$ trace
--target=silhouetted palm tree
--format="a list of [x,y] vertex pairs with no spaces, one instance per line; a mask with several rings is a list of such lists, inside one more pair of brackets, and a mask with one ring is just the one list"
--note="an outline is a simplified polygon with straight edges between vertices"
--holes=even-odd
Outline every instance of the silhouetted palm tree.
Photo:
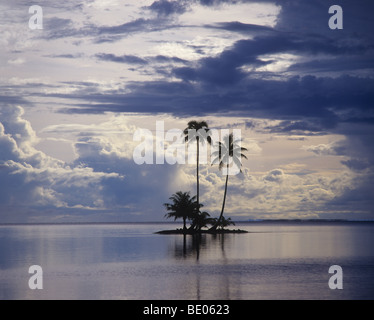
[[197,156],[196,154],[197,160],[196,158],[197,165],[196,163],[197,169],[196,168],[197,178],[197,201],[198,207],[200,202],[199,193],[199,149],[200,143],[205,144],[207,141],[210,145],[212,141],[210,136],[209,135],[209,130],[207,122],[203,121],[200,122],[196,121],[190,121],[187,128],[183,132],[185,136],[185,142],[188,143],[194,142],[196,139],[197,147]]
[[220,215],[215,225],[210,229],[215,231],[220,224],[223,217],[227,193],[228,181],[229,174],[230,158],[236,166],[241,170],[242,165],[241,160],[242,158],[247,159],[247,157],[241,152],[247,151],[247,149],[243,147],[239,144],[240,140],[235,140],[232,133],[225,137],[224,138],[224,142],[218,142],[217,145],[218,150],[213,153],[212,156],[215,157],[212,162],[212,165],[219,162],[219,168],[221,171],[224,167],[226,170],[226,178],[224,195],[222,207]]
[[172,195],[169,199],[173,202],[171,203],[165,203],[164,205],[168,212],[164,217],[170,218],[174,217],[174,221],[175,220],[180,218],[183,219],[183,229],[186,230],[186,223],[187,219],[192,219],[198,212],[200,207],[198,205],[196,201],[196,196],[191,197],[189,192],[184,192],[180,191]]
[[195,215],[192,219],[191,229],[198,231],[199,231],[203,228],[208,226],[206,225],[212,225],[215,223],[215,219],[214,218],[210,218],[210,214],[206,212],[199,212],[195,214]]
[[[219,228],[223,230],[226,227],[231,225],[235,225],[235,224],[231,219],[231,218],[226,219],[226,218],[222,216],[221,220],[220,221],[217,225],[217,228]],[[218,219],[217,220],[218,222]]]

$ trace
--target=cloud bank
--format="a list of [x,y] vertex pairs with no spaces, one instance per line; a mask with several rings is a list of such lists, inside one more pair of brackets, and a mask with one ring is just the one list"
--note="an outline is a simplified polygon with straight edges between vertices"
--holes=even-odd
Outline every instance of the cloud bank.
[[[130,125],[124,116],[117,115],[97,125],[95,130],[90,126],[63,125],[50,127],[46,132],[75,132],[77,139],[73,142],[77,158],[70,164],[52,157],[37,149],[38,137],[28,121],[24,119],[24,110],[20,107],[9,106],[1,108],[1,118],[5,120],[0,123],[0,147],[2,151],[0,160],[1,190],[0,207],[2,221],[15,222],[23,221],[34,222],[95,221],[158,221],[163,215],[162,203],[166,202],[169,196],[177,190],[195,190],[195,165],[136,165],[132,157],[136,144],[129,139],[121,140],[126,135],[132,136],[137,126]],[[304,173],[296,166],[288,166],[272,169],[266,172],[251,172],[246,163],[241,174],[230,178],[227,214],[239,219],[264,217],[273,218],[299,217],[304,218],[330,217],[339,212],[343,217],[354,204],[358,217],[362,217],[367,210],[366,203],[359,202],[357,190],[366,188],[371,176],[370,170],[353,158],[346,158],[345,164],[349,169],[326,176],[315,172]],[[201,197],[206,209],[213,214],[219,214],[222,198],[225,178],[217,168],[202,165],[200,179]],[[346,149],[337,144],[318,145],[305,148],[305,152],[322,156],[330,156],[345,153]],[[245,140],[249,150],[249,162],[263,153],[257,142]],[[342,208],[349,201],[349,206]],[[365,189],[369,194],[371,189]]]
[[[374,152],[372,143],[374,116],[374,43],[372,14],[374,7],[372,1],[340,1],[344,14],[344,30],[329,30],[328,25],[330,3],[325,1],[215,0],[171,1],[167,0],[127,1],[65,1],[61,3],[47,0],[42,3],[44,11],[44,29],[36,32],[27,29],[28,1],[4,2],[0,4],[0,26],[3,31],[0,53],[0,178],[0,205],[2,221],[62,220],[113,221],[159,220],[162,205],[176,189],[194,190],[194,166],[136,166],[131,157],[133,147],[132,134],[137,128],[149,125],[152,119],[165,119],[182,127],[191,119],[208,119],[211,126],[242,129],[247,143],[254,145],[257,151],[249,161],[243,174],[230,180],[228,214],[237,217],[327,217],[372,218],[374,195],[371,186],[374,170]],[[201,184],[203,201],[212,213],[218,212],[222,198],[223,178],[216,168],[202,168]],[[50,150],[58,148],[51,143],[64,144],[74,151],[74,161],[63,161],[41,147],[48,138]],[[103,117],[94,124],[79,125],[74,119],[85,117]],[[125,116],[136,114],[139,118],[132,123]]]

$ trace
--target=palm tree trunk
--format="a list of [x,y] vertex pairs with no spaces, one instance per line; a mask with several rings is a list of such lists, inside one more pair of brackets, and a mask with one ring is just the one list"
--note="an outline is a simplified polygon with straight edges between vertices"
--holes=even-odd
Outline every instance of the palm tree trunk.
[[223,202],[221,212],[219,217],[216,223],[210,230],[215,231],[217,228],[223,216],[225,205],[227,192],[228,186],[228,179],[229,175],[228,173],[229,165],[227,165],[227,173],[226,177],[225,188]]
[[186,219],[188,218],[184,217],[183,218],[183,226],[184,224],[183,230],[184,230],[188,229],[186,227]]
[[197,166],[197,170],[196,168],[197,174],[197,202],[198,210],[200,209],[199,202],[199,138],[197,137]]
[[227,174],[226,178],[225,189],[223,203],[220,217],[218,221],[219,223],[221,219],[222,219],[224,211],[226,199],[227,192],[228,186],[228,180],[229,174]]

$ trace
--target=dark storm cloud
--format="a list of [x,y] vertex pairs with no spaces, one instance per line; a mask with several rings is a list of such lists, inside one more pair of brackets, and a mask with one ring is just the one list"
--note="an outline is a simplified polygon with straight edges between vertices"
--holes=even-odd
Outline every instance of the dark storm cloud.
[[277,125],[269,126],[265,128],[271,133],[279,133],[288,134],[286,133],[297,135],[305,135],[326,134],[326,129],[331,128],[335,126],[337,122],[334,116],[334,119],[324,120],[323,121],[319,118],[304,120],[287,120],[283,121]]
[[[373,40],[374,38],[372,31],[373,20],[371,15],[374,11],[374,3],[370,0],[361,0],[357,1],[345,0],[334,1],[318,0],[309,1],[309,0],[288,1],[276,0],[275,3],[283,7],[278,18],[276,28],[279,30],[295,32],[302,34],[324,34],[332,39],[343,38],[351,38],[356,41],[364,38]],[[331,5],[338,5],[342,7],[343,11],[343,29],[338,31],[328,29],[328,21],[331,16],[328,12]]]
[[124,93],[120,91],[112,91],[108,94],[95,92],[95,88],[90,87],[88,92],[84,86],[72,94],[60,94],[48,95],[55,97],[82,100],[81,104],[76,104],[74,108],[63,110],[63,112],[98,113],[109,111],[121,112],[169,113],[179,116],[202,116],[210,114],[225,114],[229,113],[243,116],[276,119],[285,119],[280,126],[272,128],[273,132],[285,132],[306,131],[317,132],[333,129],[339,123],[359,122],[374,123],[374,79],[370,79],[347,76],[341,76],[336,78],[308,76],[301,77],[297,76],[284,81],[256,79],[250,78],[243,80],[230,90],[225,91],[218,87],[202,87],[189,82],[171,82],[159,81],[129,84],[130,93]]
[[344,160],[340,162],[349,168],[354,171],[361,171],[366,169],[371,166],[367,159],[363,159],[365,160],[361,159],[353,158],[354,159]]
[[232,48],[228,48],[216,57],[210,57],[201,59],[197,68],[187,67],[174,70],[174,74],[179,78],[186,81],[197,81],[214,85],[221,85],[230,86],[245,78],[249,74],[240,68],[244,66],[252,66],[257,67],[271,63],[273,61],[265,61],[261,60],[261,55],[285,53],[291,53],[305,55],[309,55],[324,54],[332,56],[348,54],[363,54],[374,48],[372,46],[360,45],[343,45],[338,42],[332,41],[321,36],[312,36],[309,38],[303,38],[286,34],[279,34],[274,36],[258,37],[253,39],[237,41]]
[[246,34],[257,33],[255,34],[267,32],[268,33],[276,33],[275,29],[270,27],[259,25],[244,23],[242,23],[238,21],[234,21],[230,22],[220,22],[216,24],[208,25],[203,26],[206,28],[210,28],[215,29],[241,33]]
[[[275,28],[233,21],[224,21],[199,27],[221,30],[243,34],[251,34],[253,38],[239,40],[216,56],[205,57],[199,60],[188,62],[178,57],[157,56],[153,57],[99,53],[92,56],[103,61],[141,65],[160,73],[155,76],[162,76],[165,80],[127,83],[130,94],[112,90],[110,94],[100,91],[100,87],[82,87],[70,94],[38,94],[44,96],[73,99],[80,101],[62,112],[99,113],[108,111],[157,113],[168,112],[178,116],[217,114],[232,114],[284,120],[279,126],[272,128],[273,132],[322,132],[333,129],[340,123],[374,123],[374,81],[369,75],[373,70],[374,43],[371,30],[373,22],[369,17],[374,5],[369,1],[364,0],[359,2],[341,1],[344,12],[344,29],[332,31],[328,27],[330,2],[301,0],[297,2],[285,1],[275,1],[281,8]],[[130,34],[180,28],[169,15],[185,13],[192,5],[217,6],[223,3],[243,3],[251,1],[174,1],[158,0],[145,9],[158,13],[158,18],[142,18],[112,26],[96,26],[88,24],[82,30],[75,30],[77,35],[90,37],[97,42],[115,41]],[[301,61],[291,64],[288,70],[289,74],[251,71],[255,68],[268,65],[274,61],[264,60],[264,55],[278,55],[288,53],[303,57]],[[53,18],[48,22],[51,30],[48,36],[56,38],[72,34],[73,23],[68,19]],[[157,68],[155,64],[169,64],[169,68]],[[205,46],[195,48],[203,54]],[[176,77],[179,81],[169,82],[170,77]],[[173,63],[184,63],[178,67]]]
[[[374,175],[372,170],[364,175],[358,175],[354,182],[355,187],[346,188],[343,194],[333,200],[326,203],[325,207],[329,209],[330,212],[336,211],[337,212],[346,212],[345,218],[350,219],[368,219],[369,216],[372,220],[373,206],[373,202],[374,194],[373,183]],[[328,217],[322,214],[319,218],[325,218]],[[370,212],[370,216],[366,214]]]
[[373,73],[374,71],[374,55],[371,53],[359,55],[338,57],[323,59],[318,59],[306,62],[300,63],[296,63],[292,65],[288,68],[288,71],[308,73],[309,72],[317,73],[346,72],[359,72],[367,70],[368,72]]

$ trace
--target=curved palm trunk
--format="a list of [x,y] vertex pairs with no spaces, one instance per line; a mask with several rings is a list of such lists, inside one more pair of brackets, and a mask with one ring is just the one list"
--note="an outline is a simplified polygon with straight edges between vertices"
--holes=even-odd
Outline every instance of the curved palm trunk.
[[197,137],[197,167],[196,171],[197,173],[197,203],[198,211],[200,207],[199,204],[199,138]]
[[[210,230],[212,230],[212,231],[216,230],[223,216],[225,205],[227,192],[228,184],[228,176],[229,178],[228,169],[227,172],[225,187],[223,202],[221,212],[219,218],[216,223]],[[230,167],[227,164],[227,169]]]

